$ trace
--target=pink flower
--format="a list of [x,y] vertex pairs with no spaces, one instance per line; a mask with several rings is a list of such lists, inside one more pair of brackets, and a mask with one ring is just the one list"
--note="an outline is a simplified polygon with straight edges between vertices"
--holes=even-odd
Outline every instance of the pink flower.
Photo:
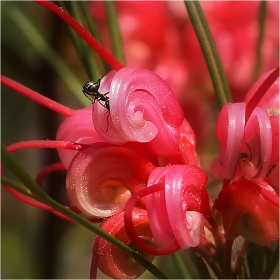
[[[209,198],[205,188],[207,180],[207,176],[199,167],[190,164],[188,165],[175,165],[156,168],[150,175],[148,183],[148,188],[143,189],[133,194],[127,203],[125,209],[125,221],[128,234],[135,244],[145,252],[156,255],[166,254],[179,249],[179,248],[186,249],[190,247],[196,247],[200,241],[204,226],[204,216],[210,216],[209,202]],[[152,248],[143,243],[138,237],[132,224],[131,215],[134,206],[138,200],[146,195],[146,202],[150,226],[156,243],[160,249]]]
[[[75,113],[64,120],[59,127],[57,131],[56,138],[57,141],[65,141],[78,143],[83,144],[90,144],[98,142],[103,142],[103,140],[96,131],[93,126],[92,121],[92,114],[93,106],[90,106],[83,109],[77,110],[76,109]],[[69,165],[77,151],[73,151],[58,149],[58,151],[61,161],[67,169]]]
[[198,167],[190,164],[182,166],[172,166],[157,168],[150,175],[148,183],[148,187],[158,184],[163,185],[164,191],[154,193],[147,197],[147,209],[151,225],[151,229],[154,235],[156,241],[159,246],[164,247],[171,245],[176,239],[181,248],[185,249],[190,247],[194,247],[198,245],[203,231],[204,223],[204,216],[210,216],[209,205],[209,199],[206,190],[207,175]]
[[[111,216],[123,211],[126,201],[130,198],[131,194],[143,188],[145,188],[150,174],[155,167],[147,160],[139,154],[127,148],[108,144],[109,143],[96,143],[88,146],[85,150],[78,152],[71,162],[67,172],[66,187],[71,204],[76,206],[84,213],[91,216],[100,217],[106,217]],[[142,202],[142,207],[146,205]]]
[[105,140],[112,143],[125,143],[130,141],[144,143],[158,155],[163,156],[173,155],[179,152],[178,148],[180,137],[179,128],[184,119],[183,113],[174,95],[165,82],[158,75],[146,70],[136,70],[128,68],[123,68],[117,72],[109,73],[104,79],[101,84],[100,91],[109,92],[110,107],[109,126],[108,132],[104,130],[105,109],[100,106],[96,102],[93,118],[95,127],[97,131],[102,137]]
[[[279,110],[279,105],[276,97],[279,96],[279,69],[276,69],[264,75],[251,89],[245,102],[231,104],[229,103],[224,106],[219,116],[216,129],[217,136],[221,143],[221,149],[219,155],[213,162],[211,167],[214,175],[221,179],[225,179],[224,186],[218,197],[216,204],[216,208],[222,216],[223,227],[227,238],[234,238],[241,234],[245,239],[260,245],[264,246],[274,241],[278,240],[279,230],[279,218],[278,214],[279,208],[279,170],[275,168],[279,163],[279,118],[278,114]],[[269,113],[272,107],[273,113],[270,117]],[[232,179],[232,183],[227,185]]]
[[[272,83],[276,80],[279,70],[275,70],[263,83],[260,88],[261,90],[263,85],[269,88],[263,92],[257,91],[254,97],[246,104],[245,102],[232,104],[226,104],[223,108],[219,116],[216,128],[216,133],[218,138],[221,142],[221,147],[219,155],[213,162],[211,167],[214,175],[221,179],[232,179],[235,175],[239,175],[249,179],[262,181],[266,178],[272,168],[279,160],[279,155],[274,155],[272,160],[272,146],[279,142],[279,134],[275,131],[279,125],[279,118],[273,120],[273,130],[272,127],[271,118],[266,110],[260,107],[255,108],[253,104],[257,103],[260,92],[264,95],[268,94],[270,101],[272,97],[270,93],[279,94],[272,85],[272,90],[269,89]],[[271,79],[272,75],[275,78],[267,85],[268,79]]]

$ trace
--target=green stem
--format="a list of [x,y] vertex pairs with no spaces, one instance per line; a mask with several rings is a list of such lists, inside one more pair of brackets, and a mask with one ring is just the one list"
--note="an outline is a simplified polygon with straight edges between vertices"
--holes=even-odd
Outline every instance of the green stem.
[[225,279],[231,279],[232,277],[232,267],[231,265],[232,247],[234,239],[226,239],[225,245],[225,249],[224,270]]
[[261,278],[262,279],[270,279],[279,261],[279,244],[278,244],[274,252],[274,253],[270,259],[269,258],[268,265],[265,270]]
[[184,1],[192,24],[195,31],[207,65],[211,78],[216,95],[219,103],[221,107],[228,102],[232,102],[232,99],[224,70],[219,56],[210,30],[200,5],[198,1]]
[[28,40],[38,52],[52,67],[63,81],[70,91],[78,100],[82,105],[87,105],[88,103],[87,101],[81,93],[81,83],[76,77],[76,76],[63,60],[62,60],[60,56],[53,51],[44,38],[40,33],[24,14],[15,6],[13,6],[8,10],[8,14],[12,20],[22,32]]
[[32,192],[23,185],[16,182],[6,177],[2,176],[1,177],[1,181],[2,185],[5,185],[10,187],[14,189],[23,194],[32,198],[35,198]]
[[262,53],[262,48],[264,40],[265,26],[266,19],[267,15],[267,2],[264,0],[265,1],[260,1],[259,5],[259,11],[258,30],[259,31],[258,34],[259,34],[256,49],[256,54],[255,65],[253,75],[253,79],[252,77],[253,82],[255,82],[259,76],[261,72],[261,67],[262,61],[261,63]]
[[244,240],[243,244],[237,256],[233,266],[234,270],[233,271],[233,275],[241,274],[237,272],[241,270],[241,268],[242,264],[243,265],[245,270],[244,262],[245,260],[245,255],[250,241]]
[[94,24],[94,22],[91,15],[89,11],[88,2],[86,1],[78,1],[78,3],[82,12],[83,16],[85,17],[85,21],[91,34],[101,43],[102,43],[101,37],[100,37],[97,29]]
[[116,3],[115,1],[104,1],[106,9],[107,14],[107,18],[110,34],[111,41],[114,55],[120,62],[124,64],[124,57],[122,41],[120,30],[118,22],[118,18],[117,14]]
[[[42,201],[45,195],[44,191],[43,191],[31,177],[24,169],[11,155],[6,149],[4,145],[2,143],[1,145],[1,160],[10,171],[13,172],[16,177],[28,188],[30,192],[34,194],[34,195],[38,200]],[[16,173],[13,171],[16,170]]]
[[[75,38],[77,50],[90,80],[96,80],[100,79],[101,75],[96,59],[96,55],[84,40],[81,40],[81,39],[74,31],[69,25],[68,27],[69,32],[70,30],[70,35],[74,38]],[[82,11],[80,7],[80,3],[75,1],[70,1],[69,3],[71,14],[82,26],[82,22],[83,18]]]
[[139,254],[128,246],[104,231],[96,225],[90,222],[78,214],[73,212],[57,202],[50,198],[31,177],[25,170],[14,158],[6,149],[2,143],[1,149],[2,161],[9,170],[27,187],[33,192],[40,201],[44,203],[63,214],[95,233],[106,240],[125,252],[142,265],[154,275],[160,279],[162,278],[166,279],[167,277],[156,267],[151,263],[145,259]]
[[172,259],[177,271],[180,273],[181,279],[192,279],[192,277],[189,271],[188,270],[186,263],[184,261],[180,252],[176,252],[171,255],[171,257]]
[[[86,24],[90,33],[102,44],[102,40],[91,16],[87,1],[78,1],[79,7],[80,5],[81,12],[84,17],[84,21]],[[99,57],[97,53],[94,52],[92,56],[89,58],[91,58],[90,63],[94,69],[95,72],[98,73],[98,77],[95,73],[94,80],[96,80],[100,78],[105,75],[106,71],[105,70],[105,64],[108,69],[110,69],[110,68],[106,61]]]
[[[82,40],[81,41],[79,37],[77,34],[71,27],[67,25],[67,27],[68,31],[80,58],[86,71],[89,78],[92,79],[96,79],[96,77],[94,77],[94,71],[92,71],[92,69],[89,64],[89,55],[90,57],[89,49],[86,43]],[[70,12],[68,13],[72,16],[82,25],[82,21],[80,12],[78,7],[78,3],[75,1],[71,1],[67,3],[69,6]]]

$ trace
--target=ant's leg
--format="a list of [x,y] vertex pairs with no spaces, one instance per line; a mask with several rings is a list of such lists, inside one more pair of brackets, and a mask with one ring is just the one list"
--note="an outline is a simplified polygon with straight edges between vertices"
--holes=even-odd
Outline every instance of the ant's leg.
[[108,111],[107,120],[107,125],[106,132],[108,132],[109,124],[109,115],[110,113]]
[[82,91],[86,97],[87,98],[93,103],[94,103],[94,98],[90,98],[89,96],[93,96],[92,95],[83,90]]
[[103,106],[107,111],[108,109],[106,106],[106,102],[105,105],[100,102],[100,100],[96,99],[101,106]]

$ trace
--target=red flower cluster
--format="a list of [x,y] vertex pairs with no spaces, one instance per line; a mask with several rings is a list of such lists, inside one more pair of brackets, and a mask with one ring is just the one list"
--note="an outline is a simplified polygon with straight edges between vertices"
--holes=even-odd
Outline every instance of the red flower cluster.
[[[150,261],[157,255],[167,254],[180,249],[201,246],[212,254],[214,247],[226,245],[224,238],[232,240],[239,234],[249,241],[265,246],[279,239],[279,103],[279,68],[267,73],[254,85],[243,102],[226,104],[221,110],[216,127],[216,134],[221,144],[220,153],[211,166],[213,175],[224,180],[224,185],[216,201],[212,204],[206,191],[207,175],[200,167],[196,150],[195,135],[167,81],[179,92],[182,85],[189,82],[195,88],[197,81],[203,80],[204,87],[208,82],[196,51],[198,47],[190,29],[190,24],[180,17],[180,6],[158,2],[151,3],[151,10],[145,11],[145,20],[141,20],[143,15],[140,3],[132,2],[127,5],[119,2],[121,26],[126,26],[124,37],[128,62],[141,68],[135,56],[141,47],[151,59],[147,68],[153,68],[154,72],[124,67],[103,48],[64,12],[50,2],[40,3],[58,14],[78,32],[114,69],[101,79],[100,83],[93,83],[93,88],[83,92],[92,96],[93,105],[79,110],[73,110],[46,98],[3,76],[0,82],[67,117],[57,130],[56,141],[34,141],[17,143],[8,147],[8,151],[34,147],[57,148],[61,160],[60,164],[47,167],[38,174],[37,181],[39,185],[46,174],[55,170],[67,169],[66,188],[71,204],[70,209],[83,215],[90,221],[99,222],[102,229],[129,246]],[[230,3],[219,3],[219,9],[204,3],[215,38],[220,38],[218,45],[232,87],[246,87],[252,72],[252,51],[255,34],[250,28],[255,17],[257,3],[253,5],[254,16],[245,19],[245,32],[250,48],[235,48],[231,42],[241,37],[241,26],[237,24],[230,25],[232,37],[225,31],[222,22],[229,20],[219,11],[231,9]],[[97,236],[94,243],[91,277],[96,277],[97,267],[112,278],[136,278],[146,270],[133,259],[101,237]],[[220,214],[225,234],[215,245],[209,241],[204,231],[206,227],[219,235],[218,222],[212,218],[211,213],[215,219]],[[40,202],[35,201],[9,188],[11,192],[26,203],[51,211],[64,218],[69,218]],[[150,24],[146,13],[154,10],[157,17],[153,19],[154,30],[165,30],[161,42],[152,31],[145,33]],[[126,9],[130,5],[135,8],[138,16],[132,22]],[[186,32],[182,38],[174,31],[180,24]],[[175,50],[178,59],[168,59]],[[238,75],[231,69],[238,69],[244,71]],[[230,16],[236,17],[236,10],[231,10]],[[162,50],[154,55],[153,49]],[[192,59],[187,56],[188,51],[192,53]],[[156,72],[168,78],[164,80]],[[213,267],[217,275],[221,272]],[[174,70],[175,76],[168,75]],[[181,61],[182,52],[185,60]],[[181,51],[186,47],[186,53]],[[166,59],[160,60],[163,55]]]
[[[227,180],[216,202],[216,209],[221,213],[226,236],[234,239],[237,235],[241,235],[250,241],[262,245],[266,245],[279,239],[279,102],[279,69],[276,69],[266,74],[258,80],[249,93],[244,102],[232,104],[229,103],[224,106],[219,116],[216,128],[217,137],[221,142],[221,148],[219,156],[212,162],[212,170],[214,175],[219,178]],[[232,181],[229,185],[228,186],[228,181]]]

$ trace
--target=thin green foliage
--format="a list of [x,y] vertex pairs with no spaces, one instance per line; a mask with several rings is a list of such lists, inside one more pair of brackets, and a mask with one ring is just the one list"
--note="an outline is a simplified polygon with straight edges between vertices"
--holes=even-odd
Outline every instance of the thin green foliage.
[[220,106],[221,107],[228,102],[232,102],[232,98],[230,92],[226,77],[218,52],[216,48],[214,40],[205,17],[200,5],[199,1],[184,1],[192,24],[194,29],[204,56],[209,71],[216,96]]
[[39,31],[21,11],[15,5],[11,5],[11,6],[8,10],[8,15],[10,18],[34,48],[45,60],[51,66],[61,79],[70,91],[77,99],[81,104],[85,105],[88,104],[81,93],[81,82],[79,81],[74,73],[56,52],[54,52],[42,35],[41,35]]
[[107,19],[110,35],[111,42],[114,56],[122,63],[124,64],[124,57],[122,40],[118,20],[117,10],[115,1],[106,1],[104,2],[106,9],[107,15]]

